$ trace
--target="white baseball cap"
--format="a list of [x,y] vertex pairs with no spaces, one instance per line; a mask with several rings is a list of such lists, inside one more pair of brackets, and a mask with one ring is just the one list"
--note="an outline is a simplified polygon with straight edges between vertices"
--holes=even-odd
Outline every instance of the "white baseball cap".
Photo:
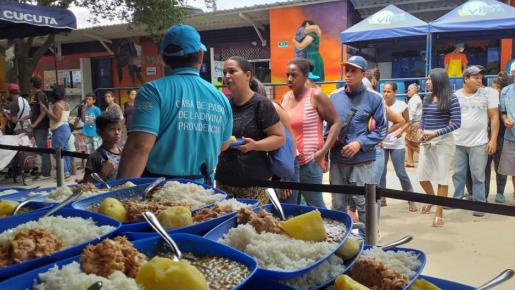
[[513,62],[512,63],[510,67],[510,72],[511,72],[515,71],[515,61]]

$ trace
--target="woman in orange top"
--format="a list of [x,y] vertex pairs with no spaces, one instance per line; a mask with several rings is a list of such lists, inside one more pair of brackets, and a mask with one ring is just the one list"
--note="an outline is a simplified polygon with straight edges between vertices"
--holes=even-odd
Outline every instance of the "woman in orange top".
[[[307,86],[307,81],[311,66],[308,60],[301,58],[295,58],[289,62],[287,70],[287,80],[290,91],[283,96],[282,106],[289,114],[290,122],[296,142],[299,153],[300,177],[300,182],[305,183],[322,184],[323,171],[327,171],[327,165],[325,160],[325,156],[329,151],[335,141],[340,130],[340,119],[328,97],[319,89]],[[309,205],[318,207],[325,208],[321,192],[313,192],[301,191],[300,193]],[[327,122],[329,130],[327,139],[324,143],[323,132],[323,121]]]

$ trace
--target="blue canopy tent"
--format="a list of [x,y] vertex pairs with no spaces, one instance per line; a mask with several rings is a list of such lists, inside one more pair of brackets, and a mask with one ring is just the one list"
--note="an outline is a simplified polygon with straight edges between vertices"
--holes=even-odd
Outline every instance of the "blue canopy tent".
[[0,1],[0,39],[10,39],[37,36],[69,31],[77,28],[75,15],[69,10],[61,8],[37,6],[7,1]]
[[[389,5],[384,8],[351,27],[341,33],[341,44],[347,44],[360,45],[374,41],[374,43],[390,42],[401,38],[421,38],[426,44],[426,52],[428,48],[427,38],[429,33],[429,24],[393,5]],[[428,72],[429,64],[426,60],[426,73]],[[343,47],[341,53],[341,58],[343,61]],[[404,82],[401,82],[403,87]]]
[[[471,0],[463,4],[436,20],[430,23],[430,35],[435,33],[437,38],[458,39],[462,40],[469,39],[487,39],[512,38],[515,33],[515,7],[510,6],[495,0]],[[431,52],[432,46],[432,37],[429,35],[429,47]],[[428,53],[428,60],[432,55]]]

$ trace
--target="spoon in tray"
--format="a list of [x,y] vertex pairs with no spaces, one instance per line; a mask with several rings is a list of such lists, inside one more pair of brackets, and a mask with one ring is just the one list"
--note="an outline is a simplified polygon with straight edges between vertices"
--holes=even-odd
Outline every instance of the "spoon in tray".
[[141,200],[142,201],[148,200],[152,198],[152,190],[157,186],[163,182],[166,181],[166,178],[162,177],[160,177],[150,184],[147,187],[144,191],[142,195]]
[[172,251],[172,260],[177,261],[181,260],[183,258],[189,260],[196,260],[196,257],[184,256],[177,245],[163,227],[157,218],[152,212],[147,211],[143,213],[143,216],[150,225],[160,236],[171,249]]
[[42,218],[50,216],[61,209],[73,202],[79,199],[80,197],[83,193],[83,191],[81,187],[76,187],[78,188],[74,188],[74,191],[72,195],[71,195],[59,204],[52,208],[46,213],[42,216]]
[[393,242],[382,246],[378,246],[383,250],[386,251],[398,246],[408,243],[413,240],[413,236],[409,235],[404,237],[399,240]]
[[490,289],[510,279],[515,275],[515,271],[511,269],[506,269],[508,270],[505,270],[500,274],[488,282],[477,288],[474,290],[485,290]]
[[44,192],[46,193],[41,193],[30,197],[21,202],[15,207],[12,215],[16,215],[21,209],[23,207],[29,203],[36,200],[41,197],[46,195],[48,193]]
[[104,180],[96,173],[92,173],[91,176],[94,180],[100,183],[106,188],[110,191],[112,189],[110,185]]
[[272,188],[268,188],[267,187],[266,192],[269,197],[272,204],[275,208],[280,214],[282,220],[286,220],[286,218],[283,210],[278,197],[274,189]]
[[101,281],[97,281],[87,288],[87,290],[100,290],[103,286],[103,282]]

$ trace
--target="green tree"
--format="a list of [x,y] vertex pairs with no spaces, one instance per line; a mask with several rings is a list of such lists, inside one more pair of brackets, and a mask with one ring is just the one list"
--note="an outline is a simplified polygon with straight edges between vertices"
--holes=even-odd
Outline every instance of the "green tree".
[[[66,8],[72,6],[88,8],[92,16],[88,20],[94,23],[101,19],[116,20],[128,23],[131,29],[143,29],[152,35],[157,37],[170,26],[181,22],[185,14],[184,0],[40,0],[36,1],[26,0],[13,1],[16,2],[44,6]],[[46,54],[49,49],[54,43],[55,39],[55,35],[51,34],[44,37],[43,43],[38,48],[33,48],[34,37],[15,39],[8,42],[8,47],[14,44],[15,50],[14,73],[23,93],[27,93],[30,89],[30,79],[35,68],[40,58]]]

